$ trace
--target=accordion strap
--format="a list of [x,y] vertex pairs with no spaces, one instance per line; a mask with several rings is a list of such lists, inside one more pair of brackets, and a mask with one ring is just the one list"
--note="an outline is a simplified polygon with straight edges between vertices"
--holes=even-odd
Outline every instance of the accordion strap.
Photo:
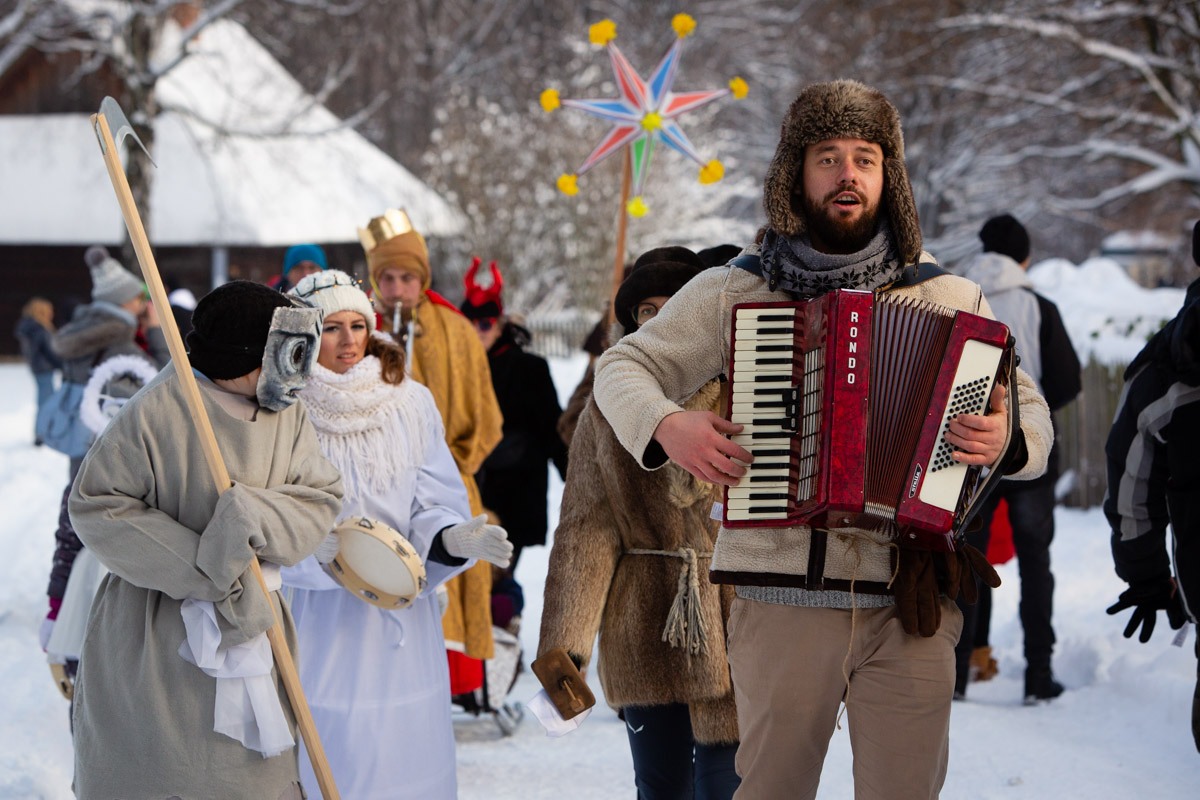
[[900,276],[896,281],[889,285],[886,289],[914,286],[927,280],[937,277],[950,274],[949,272],[932,262],[922,262],[917,264],[904,267]]
[[742,254],[730,261],[729,266],[739,268],[761,277],[763,274],[762,270],[761,259],[758,255],[750,254]]

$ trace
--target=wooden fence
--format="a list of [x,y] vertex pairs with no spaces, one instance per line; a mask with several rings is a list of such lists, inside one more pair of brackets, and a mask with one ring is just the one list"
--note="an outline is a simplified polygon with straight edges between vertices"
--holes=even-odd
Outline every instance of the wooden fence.
[[531,317],[521,321],[532,334],[532,340],[528,349],[544,357],[564,358],[580,351],[585,340],[595,325],[598,316],[581,314],[573,315],[564,314],[551,317]]
[[1078,398],[1055,414],[1056,437],[1060,451],[1060,474],[1065,475],[1071,472],[1075,479],[1072,487],[1063,500],[1064,505],[1084,508],[1099,506],[1103,499],[1107,485],[1105,445],[1124,383],[1123,376],[1125,365],[1111,366],[1091,360],[1083,370],[1082,390]]

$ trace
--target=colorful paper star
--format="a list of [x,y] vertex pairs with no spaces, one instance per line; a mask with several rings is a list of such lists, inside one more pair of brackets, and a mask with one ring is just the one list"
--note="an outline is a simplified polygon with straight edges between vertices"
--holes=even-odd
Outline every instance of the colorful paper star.
[[555,90],[546,90],[541,97],[542,107],[549,112],[560,105],[576,109],[610,122],[613,126],[575,173],[559,177],[559,187],[571,195],[576,188],[575,180],[628,144],[631,156],[633,196],[627,208],[635,217],[645,213],[646,207],[642,194],[652,156],[659,141],[700,165],[700,182],[710,183],[721,179],[724,167],[716,160],[704,162],[676,121],[683,115],[727,95],[745,96],[745,82],[736,77],[729,88],[676,93],[672,91],[681,57],[683,37],[691,33],[695,26],[694,19],[679,14],[673,24],[678,37],[647,81],[643,80],[612,40],[615,36],[615,26],[604,29],[605,36],[597,38],[595,25],[592,34],[593,41],[604,44],[609,53],[620,97],[599,100],[559,99]]

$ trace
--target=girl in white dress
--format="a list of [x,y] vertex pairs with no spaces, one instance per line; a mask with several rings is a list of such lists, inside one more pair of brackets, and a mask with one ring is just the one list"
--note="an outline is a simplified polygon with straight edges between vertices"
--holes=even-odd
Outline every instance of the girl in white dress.
[[[300,677],[340,795],[355,800],[456,797],[456,776],[448,673],[436,587],[481,558],[502,567],[508,564],[512,548],[503,529],[470,517],[466,491],[444,438],[442,422],[429,390],[405,375],[404,352],[384,337],[373,336],[375,317],[369,300],[349,275],[331,269],[304,278],[291,293],[324,310],[319,356],[301,396],[315,427],[323,454],[342,472],[345,494],[341,518],[364,516],[384,522],[405,535],[425,562],[428,584],[410,607],[391,611],[368,604],[337,584],[321,565],[336,553],[336,537],[330,537],[323,552],[284,572],[284,584],[293,588],[290,602],[298,633]],[[309,797],[321,796],[308,759],[301,757],[302,779]]]

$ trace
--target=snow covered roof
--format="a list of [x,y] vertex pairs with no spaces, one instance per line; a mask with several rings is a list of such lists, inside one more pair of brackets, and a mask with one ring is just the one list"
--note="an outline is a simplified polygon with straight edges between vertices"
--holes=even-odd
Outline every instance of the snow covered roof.
[[[159,80],[157,97],[163,111],[157,119],[152,154],[157,166],[152,178],[149,235],[153,245],[283,246],[302,241],[357,242],[357,228],[389,207],[404,207],[418,230],[429,236],[453,235],[464,229],[465,217],[424,183],[313,99],[269,53],[237,23],[222,19],[209,26],[189,48],[189,55]],[[0,158],[8,191],[0,195],[0,244],[119,244],[126,232],[87,114],[0,116]]]
[[1027,273],[1035,289],[1057,304],[1077,354],[1084,363],[1093,358],[1102,363],[1113,365],[1129,364],[1149,338],[1177,313],[1183,302],[1186,290],[1178,288],[1148,289],[1138,285],[1117,261],[1106,257],[1092,257],[1077,266],[1064,259],[1053,258],[1034,264]]
[[1146,230],[1130,231],[1126,230],[1114,233],[1104,238],[1101,247],[1101,252],[1107,254],[1117,253],[1152,252],[1168,252],[1179,244],[1181,238],[1178,234],[1170,235],[1156,231]]

